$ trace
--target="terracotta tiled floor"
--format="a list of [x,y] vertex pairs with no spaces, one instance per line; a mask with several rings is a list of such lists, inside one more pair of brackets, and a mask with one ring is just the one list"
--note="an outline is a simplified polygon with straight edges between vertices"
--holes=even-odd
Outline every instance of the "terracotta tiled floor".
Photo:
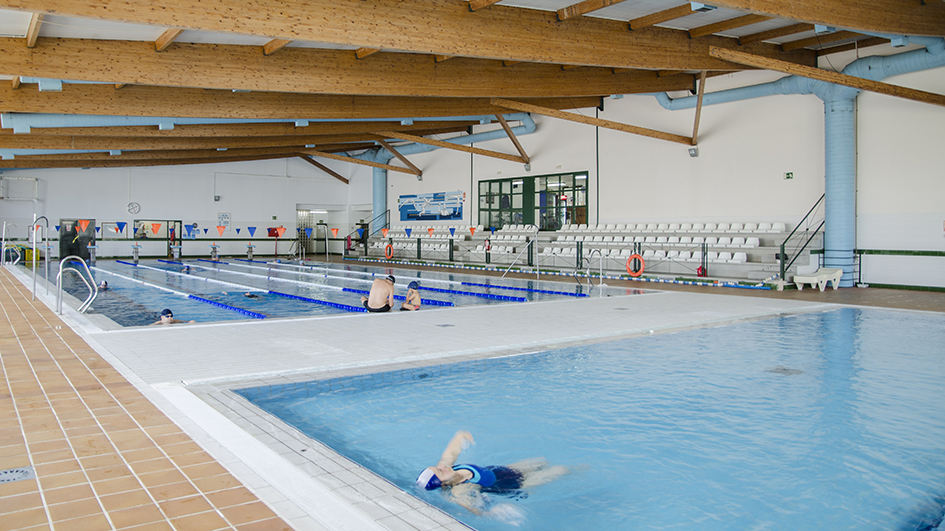
[[242,531],[291,529],[128,382],[40,301],[30,301],[30,293],[5,270],[0,269],[0,361],[3,372],[0,394],[0,470],[33,466],[37,478],[0,484],[0,531],[62,529],[71,531],[125,529],[141,531],[236,529]]

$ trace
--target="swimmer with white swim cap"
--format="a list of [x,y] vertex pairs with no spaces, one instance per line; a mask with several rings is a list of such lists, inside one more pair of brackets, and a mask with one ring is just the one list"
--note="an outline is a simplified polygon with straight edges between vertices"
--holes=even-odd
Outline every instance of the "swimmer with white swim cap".
[[362,305],[366,308],[368,312],[389,312],[394,306],[394,290],[395,276],[389,275],[384,279],[377,279],[373,281],[368,297],[361,297]]
[[437,465],[424,469],[416,480],[417,486],[426,490],[447,489],[447,493],[451,500],[477,515],[497,515],[500,511],[504,517],[509,517],[509,509],[506,503],[488,508],[482,493],[517,496],[524,489],[549,482],[570,471],[567,467],[559,465],[551,466],[542,458],[523,461],[505,466],[490,466],[482,467],[470,464],[454,464],[464,449],[475,442],[471,434],[461,430],[454,435],[444,451]]

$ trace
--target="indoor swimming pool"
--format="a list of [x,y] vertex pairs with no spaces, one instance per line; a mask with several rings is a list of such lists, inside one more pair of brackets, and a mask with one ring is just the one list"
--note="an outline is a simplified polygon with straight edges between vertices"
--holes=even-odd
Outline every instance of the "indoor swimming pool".
[[[590,286],[586,283],[527,280],[364,266],[360,265],[307,262],[303,265],[236,259],[215,261],[197,259],[175,262],[163,260],[141,260],[138,265],[124,261],[99,261],[91,269],[96,282],[107,281],[109,289],[98,294],[88,313],[104,315],[119,326],[144,326],[159,320],[162,309],[171,308],[176,319],[201,323],[253,319],[322,316],[365,312],[359,299],[367,294],[373,279],[396,275],[395,299],[403,301],[409,281],[416,280],[421,284],[422,311],[459,306],[506,304],[596,296],[610,296],[644,293],[640,290]],[[64,290],[80,301],[88,297],[89,290],[78,275],[64,274]],[[45,290],[40,279],[39,290]],[[38,268],[40,278],[44,270]]]
[[[843,308],[661,335],[653,335],[511,357],[391,371],[369,375],[242,389],[237,394],[415,495],[481,531],[507,529],[515,524],[527,529],[768,529],[934,530],[941,523],[945,498],[945,372],[941,345],[945,343],[945,315],[887,310]],[[482,466],[508,464],[536,457],[570,468],[571,474],[511,496],[488,495],[489,507],[504,507],[491,517],[475,515],[448,501],[441,491],[419,491],[413,484],[422,468],[435,464],[452,434],[468,429],[478,441],[457,460]]]

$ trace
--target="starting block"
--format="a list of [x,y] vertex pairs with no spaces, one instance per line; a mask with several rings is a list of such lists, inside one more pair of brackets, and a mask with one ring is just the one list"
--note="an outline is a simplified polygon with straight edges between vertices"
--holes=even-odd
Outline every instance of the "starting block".
[[798,290],[802,290],[804,284],[810,284],[812,287],[817,286],[822,292],[826,289],[828,282],[832,282],[834,290],[839,289],[839,283],[844,270],[837,268],[821,268],[811,275],[794,275],[793,280],[796,285]]

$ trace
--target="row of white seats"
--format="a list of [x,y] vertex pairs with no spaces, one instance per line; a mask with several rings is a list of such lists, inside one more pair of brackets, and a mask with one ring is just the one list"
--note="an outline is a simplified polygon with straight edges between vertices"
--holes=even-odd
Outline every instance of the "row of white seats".
[[529,224],[517,224],[513,225],[507,225],[497,230],[496,232],[512,232],[533,233],[536,231],[537,227],[533,225]]
[[686,223],[612,224],[590,225],[583,224],[577,225],[566,225],[557,232],[635,232],[658,233],[703,233],[707,232],[738,233],[778,233],[785,232],[786,228],[785,223],[774,223]]
[[[681,251],[645,250],[642,256],[644,260],[665,260],[702,262],[702,251],[691,252]],[[706,256],[707,262],[720,263],[748,263],[747,254],[743,252],[707,252]],[[541,251],[539,255],[576,256],[576,248],[547,248]],[[629,250],[605,250],[601,251],[603,256],[623,260],[628,259],[633,253]]]
[[[421,249],[438,250],[448,251],[449,247],[448,243],[441,244],[425,243],[421,245]],[[392,245],[392,249],[397,250],[416,250],[416,244],[412,245],[408,243],[397,242],[395,241]],[[383,250],[386,246],[386,244],[382,242],[376,242],[371,245],[372,249]]]
[[554,243],[583,241],[584,243],[610,245],[623,245],[637,243],[649,245],[674,246],[693,246],[705,244],[715,247],[734,247],[755,248],[761,245],[758,237],[736,237],[732,238],[726,237],[674,237],[614,236],[600,236],[568,235],[559,237]]

